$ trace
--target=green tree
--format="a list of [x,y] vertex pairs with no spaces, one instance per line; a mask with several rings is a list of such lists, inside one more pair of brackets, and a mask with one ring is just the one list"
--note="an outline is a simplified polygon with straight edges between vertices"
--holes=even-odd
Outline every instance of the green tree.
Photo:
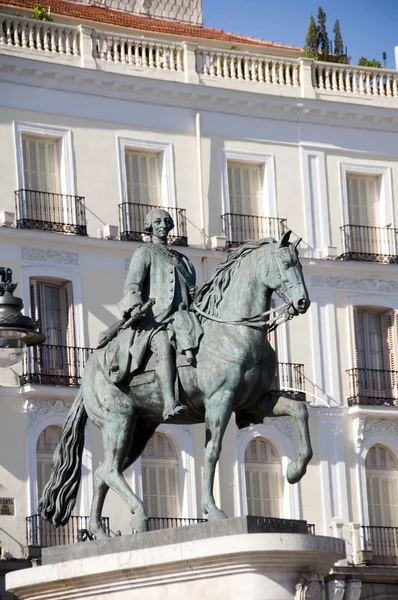
[[335,22],[333,31],[334,35],[334,53],[339,56],[343,55],[344,53],[344,48],[343,41],[341,33],[339,20],[336,20]]
[[38,3],[36,3],[33,8],[32,14],[30,16],[32,19],[41,21],[50,22],[54,20],[47,14],[47,10],[46,9],[42,4]]
[[313,16],[311,15],[307,34],[306,38],[305,49],[306,56],[314,59],[318,59],[319,55],[318,50],[318,30]]
[[326,14],[320,5],[318,8],[317,20],[318,18],[318,46],[320,49],[320,56],[325,62],[328,58],[329,52],[329,42],[328,35],[326,27]]
[[379,68],[383,68],[383,66],[381,62],[376,60],[376,59],[369,60],[365,57],[362,56],[359,60],[358,63],[359,66],[368,67]]

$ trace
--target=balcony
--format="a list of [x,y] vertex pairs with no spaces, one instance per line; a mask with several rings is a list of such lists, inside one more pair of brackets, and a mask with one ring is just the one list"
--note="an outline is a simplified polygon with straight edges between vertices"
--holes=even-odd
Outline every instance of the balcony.
[[226,245],[230,248],[239,246],[249,240],[258,240],[266,237],[270,237],[280,239],[287,230],[287,223],[285,219],[239,214],[230,213],[222,215],[222,230],[223,234],[227,239]]
[[364,562],[371,565],[384,565],[382,566],[398,565],[398,527],[370,526],[361,526],[364,555]]
[[354,225],[346,225],[341,227],[342,237],[343,253],[340,258],[344,260],[352,260],[376,262],[391,264],[398,263],[397,246],[398,237],[396,229]]
[[[255,520],[264,527],[264,531],[274,532],[303,533],[315,535],[315,525],[302,520],[283,519],[271,517],[255,516],[248,516],[248,520]],[[203,518],[196,519],[194,518],[156,517],[149,517],[149,531],[161,530],[199,524],[208,522],[208,520]]]
[[156,209],[165,210],[170,213],[174,222],[174,228],[168,238],[169,244],[179,246],[188,246],[186,222],[186,213],[185,209],[173,207],[166,207],[127,202],[119,205],[120,240],[125,241],[143,241],[143,236],[147,235],[144,230],[145,217],[149,211]]
[[[289,394],[293,399],[301,401],[306,401],[305,386],[304,364],[288,363],[278,363],[275,382],[275,391],[284,390],[286,389]],[[288,391],[292,389],[295,390],[302,390],[300,391]]]
[[397,402],[397,380],[398,372],[389,370],[378,370],[357,368],[345,371],[348,373],[350,382],[350,396],[348,399],[349,406],[361,405],[364,406],[394,406]]
[[[38,513],[34,515],[26,518],[26,545],[31,548],[33,547],[42,548],[72,544],[81,541],[88,529],[89,516],[71,516],[68,522],[65,526],[56,527],[49,522],[43,519]],[[110,530],[109,521],[109,517],[102,517],[101,521],[105,531],[109,534]]]
[[37,230],[86,236],[87,230],[85,208],[85,200],[82,196],[77,196],[23,189],[15,191],[16,207],[16,224],[17,228]]
[[28,348],[24,356],[22,364],[22,373],[20,377],[20,386],[30,384],[37,385],[79,387],[82,373],[88,358],[93,351],[91,348],[86,348],[70,346],[48,345],[44,344],[40,346]]

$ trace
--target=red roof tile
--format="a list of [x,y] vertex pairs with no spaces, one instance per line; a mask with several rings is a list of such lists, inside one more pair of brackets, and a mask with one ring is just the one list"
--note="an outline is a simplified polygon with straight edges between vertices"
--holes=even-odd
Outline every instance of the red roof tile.
[[[245,44],[300,52],[304,51],[301,47],[290,46],[269,41],[226,32],[222,30],[193,25],[130,14],[103,8],[80,4],[63,0],[43,0],[43,4],[50,9],[52,14],[73,18],[118,26],[143,31],[195,38],[213,40],[235,44]],[[0,5],[29,10],[33,8],[37,0],[0,0]]]

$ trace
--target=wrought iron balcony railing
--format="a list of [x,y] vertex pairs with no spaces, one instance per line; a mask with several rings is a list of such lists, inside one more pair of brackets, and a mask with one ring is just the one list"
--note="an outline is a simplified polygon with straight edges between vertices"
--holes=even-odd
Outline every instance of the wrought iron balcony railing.
[[74,234],[83,236],[87,235],[87,229],[85,209],[85,197],[23,189],[15,191],[16,207],[16,224],[18,228],[31,229],[60,233]]
[[170,232],[169,239],[170,244],[182,246],[187,246],[188,244],[186,221],[186,213],[185,209],[173,207],[165,207],[135,203],[127,202],[119,205],[120,239],[123,241],[142,241],[143,235],[147,235],[144,230],[144,223],[146,214],[153,209],[167,210],[170,214],[174,222],[174,229]]
[[207,522],[207,519],[201,518],[197,519],[193,518],[182,518],[160,517],[149,517],[149,529],[150,531],[167,529],[172,528],[181,527],[195,524]]
[[308,530],[308,534],[313,535],[315,535],[316,534],[315,529],[315,524],[309,524],[309,523],[307,524]]
[[81,374],[89,356],[94,349],[70,346],[44,345],[28,348],[24,356],[22,366],[22,373],[20,377],[20,385],[32,384],[43,385],[77,387],[80,385]]
[[[305,521],[301,520],[283,519],[271,517],[255,516],[251,516],[248,518],[256,520],[266,529],[273,532],[276,531],[282,531],[292,533],[306,533],[315,535],[315,525],[309,524]],[[196,519],[194,518],[157,517],[156,517],[149,517],[149,529],[150,531],[167,529],[203,523],[207,523],[207,519],[201,518]]]
[[226,247],[236,247],[244,243],[249,240],[256,240],[269,237],[280,239],[287,229],[287,223],[285,219],[239,214],[230,213],[222,215],[222,229],[223,235],[227,238]]
[[398,263],[397,246],[398,237],[396,229],[354,225],[346,225],[341,227],[342,235],[343,254],[340,256],[344,260],[352,260],[376,262],[389,263]]
[[[65,526],[56,527],[49,522],[41,518],[40,514],[36,514],[26,518],[26,542],[27,546],[44,548],[49,547],[77,543],[80,539],[83,531],[88,531],[89,516],[71,516],[68,522]],[[101,521],[105,531],[109,534],[110,530],[109,521],[109,517],[102,517]]]
[[391,406],[397,404],[397,384],[398,372],[389,370],[381,370],[357,368],[345,371],[348,373],[350,382],[350,396],[348,399],[349,406],[358,405],[382,405]]
[[[291,396],[296,400],[305,401],[306,399],[305,390],[305,383],[304,366],[303,364],[289,363],[278,363],[275,381],[275,391],[286,389]],[[300,391],[289,391],[290,389],[297,390],[302,390]]]
[[362,526],[363,550],[372,555],[367,557],[366,561],[368,564],[379,565],[398,565],[398,527],[370,526]]

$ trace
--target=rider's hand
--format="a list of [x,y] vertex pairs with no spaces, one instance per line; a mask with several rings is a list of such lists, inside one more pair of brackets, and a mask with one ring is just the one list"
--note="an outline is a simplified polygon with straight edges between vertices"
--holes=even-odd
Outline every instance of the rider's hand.
[[194,300],[195,295],[197,290],[197,287],[195,286],[190,286],[189,289],[189,293],[192,300]]

